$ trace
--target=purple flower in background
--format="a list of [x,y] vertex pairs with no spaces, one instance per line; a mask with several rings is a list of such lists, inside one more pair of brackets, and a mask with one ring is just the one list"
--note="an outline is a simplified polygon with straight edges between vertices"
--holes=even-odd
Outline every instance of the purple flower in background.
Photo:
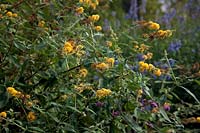
[[117,60],[115,60],[114,65],[118,65],[119,63],[119,61]]
[[120,115],[120,112],[118,111],[112,111],[112,116],[115,117]]
[[173,67],[175,64],[176,60],[170,58],[169,61],[170,66]]
[[137,61],[143,61],[144,59],[144,58],[143,54],[138,54],[136,55]]
[[158,104],[156,102],[152,101],[150,101],[151,106],[154,108],[158,107]]
[[104,103],[99,101],[95,104],[97,107],[103,107]]
[[168,48],[168,52],[175,52],[179,51],[180,47],[181,49],[182,44],[180,40],[173,42],[171,42]]
[[128,14],[126,16],[127,19],[131,19],[138,20],[139,19],[138,12],[139,14],[139,10],[137,9],[139,9],[137,0],[130,0],[130,6]]
[[163,105],[164,110],[169,111],[170,111],[170,104],[168,103],[164,103],[164,107]]
[[109,21],[108,19],[104,19],[103,30],[105,31],[109,31],[110,30],[110,26]]
[[169,29],[171,27],[170,23],[175,16],[176,14],[176,9],[173,9],[170,13],[170,11],[165,13],[165,14],[161,19],[161,23],[162,21],[165,25],[166,23],[166,25]]
[[166,64],[162,64],[161,67],[163,69],[168,69],[170,67]]

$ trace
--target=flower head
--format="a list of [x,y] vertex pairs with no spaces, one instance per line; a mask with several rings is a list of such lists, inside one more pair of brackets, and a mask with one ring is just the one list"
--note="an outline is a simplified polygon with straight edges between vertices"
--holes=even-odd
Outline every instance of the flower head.
[[160,29],[160,25],[157,23],[150,21],[148,23],[148,28],[151,30],[156,30]]
[[171,110],[170,109],[170,104],[166,102],[165,101],[163,108],[167,111]]
[[81,14],[84,12],[84,8],[83,7],[80,7],[76,8],[76,13],[80,15]]
[[102,88],[102,89],[97,90],[96,93],[96,97],[101,98],[102,98],[111,94],[112,91],[109,89]]
[[111,67],[114,65],[115,59],[113,58],[106,58],[106,61],[104,62],[109,63],[107,64]]
[[13,13],[10,11],[9,10],[6,14],[6,16],[11,17],[12,17]]
[[38,24],[39,27],[42,28],[45,26],[45,21],[39,21]]
[[36,120],[36,116],[34,112],[29,112],[27,116],[27,120],[30,122],[32,122]]
[[95,22],[99,20],[100,18],[101,17],[97,14],[95,15],[89,16],[89,20],[92,22]]
[[79,73],[81,77],[86,77],[88,73],[87,69],[83,68],[79,70]]
[[5,112],[1,112],[0,115],[0,117],[6,118],[7,117],[7,113]]
[[97,31],[101,31],[102,29],[102,27],[100,26],[95,26],[95,30]]
[[75,45],[74,41],[69,41],[65,42],[63,49],[63,53],[68,54],[72,53],[74,50],[74,43]]

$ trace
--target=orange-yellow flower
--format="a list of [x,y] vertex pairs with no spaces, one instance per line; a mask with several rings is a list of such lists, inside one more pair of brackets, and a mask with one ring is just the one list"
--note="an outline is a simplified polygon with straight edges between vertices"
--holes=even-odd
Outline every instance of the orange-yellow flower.
[[115,59],[113,58],[106,58],[106,61],[104,62],[109,63],[107,64],[111,67],[114,65]]
[[95,26],[95,30],[97,31],[101,31],[102,29],[102,27],[100,26]]
[[103,62],[102,63],[96,64],[96,69],[103,70],[107,69],[108,67],[109,69],[109,65]]
[[39,21],[38,24],[39,27],[43,28],[45,24],[45,21]]
[[63,53],[68,54],[72,53],[74,50],[74,42],[72,41],[68,41],[66,42],[65,43],[63,49]]
[[156,68],[158,69],[154,69],[154,73],[153,71],[154,75],[158,76],[162,76],[160,75],[162,74],[160,69]]
[[86,77],[88,73],[87,69],[83,68],[84,69],[80,69],[79,72],[79,73],[81,77]]
[[0,115],[0,117],[6,118],[7,117],[7,113],[5,112],[1,112]]
[[13,87],[8,87],[7,90],[8,93],[13,96],[19,98],[23,95],[20,91],[15,90]]
[[102,88],[102,89],[96,91],[96,97],[100,98],[110,95],[112,91],[109,89]]
[[89,16],[89,20],[92,22],[95,22],[99,20],[100,18],[101,17],[97,14],[95,15]]
[[13,17],[18,17],[18,14],[17,13],[13,13],[12,16]]
[[148,26],[149,29],[152,30],[159,30],[160,29],[160,25],[157,23],[155,23],[151,21],[149,21]]
[[27,120],[30,122],[32,122],[36,120],[36,116],[34,112],[29,112],[27,116]]
[[83,7],[80,7],[76,8],[76,13],[78,14],[82,14],[84,12],[84,8]]
[[10,11],[9,11],[5,14],[9,17],[12,17],[13,13]]

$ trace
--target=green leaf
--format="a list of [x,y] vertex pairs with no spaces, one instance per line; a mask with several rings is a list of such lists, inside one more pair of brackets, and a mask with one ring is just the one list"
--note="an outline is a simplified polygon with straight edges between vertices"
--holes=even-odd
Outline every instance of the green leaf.
[[186,88],[182,86],[178,86],[183,89],[188,93],[196,100],[198,104],[200,103],[198,99],[196,97],[191,91]]
[[36,133],[34,132],[40,133],[44,133],[46,132],[38,127],[29,127],[29,132],[31,132]]
[[8,102],[9,98],[8,94],[5,89],[6,88],[3,88],[0,84],[0,108],[3,108],[5,105],[6,107],[6,105]]
[[160,108],[159,112],[161,113],[165,120],[167,120],[168,122],[172,122],[171,121],[165,111],[161,108]]
[[65,106],[68,108],[72,110],[81,114],[83,113],[74,107],[70,106]]

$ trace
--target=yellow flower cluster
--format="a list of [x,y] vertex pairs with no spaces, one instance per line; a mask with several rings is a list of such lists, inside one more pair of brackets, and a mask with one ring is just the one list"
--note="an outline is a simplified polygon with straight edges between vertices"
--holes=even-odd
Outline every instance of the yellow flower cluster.
[[139,64],[139,71],[142,72],[146,71],[153,72],[153,74],[157,76],[161,76],[161,74],[162,74],[160,69],[155,67],[154,65],[146,63],[142,61],[140,61]]
[[85,90],[92,90],[92,86],[88,84],[84,84],[82,83],[78,85],[76,85],[74,86],[75,90],[76,90],[80,93],[81,93]]
[[1,112],[0,115],[0,117],[6,118],[7,117],[7,113],[5,112]]
[[101,17],[97,14],[95,15],[89,16],[88,18],[90,22],[97,22],[100,18]]
[[97,69],[98,70],[103,71],[114,66],[115,59],[113,58],[109,58],[105,57],[105,62],[94,64],[93,63],[93,67]]
[[29,112],[27,116],[27,120],[30,122],[32,122],[36,120],[36,116],[34,112]]
[[66,54],[70,54],[74,52],[75,44],[75,42],[73,41],[69,41],[65,42],[63,49],[63,53]]
[[62,52],[63,54],[67,54],[66,55],[75,53],[78,57],[82,57],[80,56],[85,55],[85,51],[81,49],[85,48],[84,47],[83,45],[78,45],[77,47],[75,41],[71,40],[67,41],[66,41],[63,47]]
[[7,90],[7,92],[11,95],[15,97],[20,98],[24,96],[20,91],[14,90],[16,89],[12,87],[8,87]]
[[45,21],[39,21],[38,23],[38,27],[43,28],[45,25]]
[[159,30],[153,34],[156,34],[154,36],[157,38],[164,38],[172,36],[172,31],[170,30]]
[[95,68],[102,71],[108,69],[109,67],[109,65],[103,62],[101,63],[95,64]]
[[79,70],[79,73],[80,77],[86,77],[88,73],[87,69],[83,68]]
[[99,4],[99,0],[79,0],[80,3],[85,4],[89,6],[94,10],[96,9],[96,8]]
[[76,13],[80,15],[81,14],[84,12],[84,8],[83,7],[80,7],[76,8]]
[[150,21],[139,21],[136,23],[143,27],[147,28],[151,30],[159,30],[160,29],[160,25],[157,23]]
[[148,46],[144,44],[140,44],[140,46],[136,45],[134,45],[134,50],[137,51],[141,52],[142,53],[148,50],[149,50],[149,46]]
[[107,58],[106,56],[105,61],[109,66],[109,67],[113,67],[114,65],[115,59],[113,58]]
[[150,21],[149,20],[148,24],[147,24],[149,29],[152,30],[159,30],[160,29],[160,25],[157,23]]
[[93,28],[97,31],[101,31],[102,29],[102,27],[100,26],[96,26]]
[[7,90],[8,93],[15,97],[28,98],[29,100],[30,96],[31,95],[26,95],[21,92],[16,90],[12,87],[8,87]]
[[18,14],[17,13],[13,13],[10,11],[9,10],[6,14],[6,16],[11,17],[18,17]]
[[96,97],[101,98],[102,98],[111,94],[112,91],[109,89],[102,88],[102,89],[97,90],[96,93]]

